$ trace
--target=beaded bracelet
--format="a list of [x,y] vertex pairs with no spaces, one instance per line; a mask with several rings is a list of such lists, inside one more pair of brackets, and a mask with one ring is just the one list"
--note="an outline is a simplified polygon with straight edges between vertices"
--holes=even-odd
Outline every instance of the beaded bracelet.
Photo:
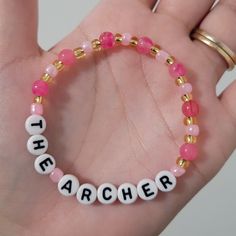
[[[196,123],[196,117],[199,112],[199,107],[192,97],[192,86],[188,81],[186,77],[186,71],[183,65],[179,63],[171,56],[157,45],[152,42],[148,37],[133,37],[128,33],[114,35],[110,32],[105,32],[100,35],[99,39],[96,39],[91,42],[83,42],[82,46],[73,50],[65,49],[60,52],[57,60],[47,66],[45,71],[41,78],[33,83],[32,91],[35,96],[33,104],[31,106],[31,115],[26,119],[25,126],[26,130],[31,136],[27,142],[27,150],[36,157],[34,164],[35,170],[40,174],[45,175],[49,174],[52,181],[56,183],[60,193],[65,196],[71,196],[76,195],[77,200],[81,203],[87,205],[94,203],[97,199],[101,204],[110,204],[114,202],[118,199],[122,204],[130,204],[136,201],[138,197],[144,200],[150,200],[155,199],[159,191],[166,192],[172,191],[176,185],[176,178],[182,176],[186,171],[191,161],[196,159],[198,153],[196,144],[199,133],[199,127]],[[76,60],[82,58],[93,51],[99,51],[112,48],[119,45],[135,47],[139,53],[153,56],[158,61],[162,62],[168,66],[170,74],[175,80],[183,100],[182,111],[185,116],[184,122],[186,130],[185,142],[180,148],[180,157],[178,157],[175,165],[168,170],[163,170],[156,175],[155,180],[144,178],[136,185],[129,183],[121,184],[118,188],[114,185],[110,183],[106,183],[102,184],[97,188],[91,184],[87,183],[80,185],[78,178],[70,174],[64,174],[62,170],[56,166],[55,158],[51,155],[46,153],[48,146],[48,142],[45,136],[42,135],[46,128],[46,122],[43,116],[43,97],[47,95],[49,91],[49,82],[57,76],[58,72],[62,71],[65,66],[70,66],[75,64]]]

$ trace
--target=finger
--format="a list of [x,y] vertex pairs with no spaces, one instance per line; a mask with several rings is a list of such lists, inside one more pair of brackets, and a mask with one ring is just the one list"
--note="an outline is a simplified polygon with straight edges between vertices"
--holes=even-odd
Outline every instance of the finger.
[[179,21],[187,31],[189,34],[195,26],[198,25],[203,18],[211,8],[215,1],[216,0],[187,0],[189,1],[183,0],[161,0],[157,8],[157,14],[161,14],[169,16],[175,20],[175,21]]
[[236,96],[236,81],[233,81],[222,93],[219,97],[220,100],[222,104],[226,109],[226,110],[230,115],[233,120],[235,120],[234,121],[236,125],[236,108],[235,104]]
[[[227,45],[232,51],[236,52],[236,30],[235,26],[236,20],[236,0],[222,0],[217,4],[201,23],[200,28],[216,38],[220,41]],[[214,67],[218,75],[216,78],[216,83],[220,78],[220,76],[224,73],[227,68],[227,63],[220,54],[213,49],[196,40],[195,42],[199,48],[201,48],[210,60],[209,59],[210,66]]]
[[157,1],[158,0],[131,0],[130,2],[136,3],[140,3],[147,7],[149,7],[147,8],[151,10],[149,11],[151,11]]
[[32,55],[38,51],[37,36],[37,0],[10,0],[12,1],[4,0],[0,0],[0,55],[2,55],[0,61],[1,64],[8,62],[15,58],[24,57],[28,55]]
[[70,47],[76,47],[79,40],[89,40],[99,35],[102,31],[121,32],[128,32],[132,33],[131,31],[133,28],[136,32],[145,26],[147,30],[146,24],[147,21],[152,22],[152,16],[154,16],[151,10],[157,0],[129,0],[131,1],[123,0],[102,0],[95,8],[88,17],[83,20],[75,30],[55,45],[48,51],[53,53],[59,50],[66,45],[70,45]]
[[[115,1],[113,0],[113,2],[116,2],[120,4],[124,4],[125,7],[129,9],[130,8],[133,6],[133,7],[137,6],[141,4],[141,6],[147,8],[151,13],[151,11],[155,4],[158,0],[133,0],[125,1],[121,0],[119,1],[115,0]],[[108,2],[109,4],[111,0],[109,0]]]

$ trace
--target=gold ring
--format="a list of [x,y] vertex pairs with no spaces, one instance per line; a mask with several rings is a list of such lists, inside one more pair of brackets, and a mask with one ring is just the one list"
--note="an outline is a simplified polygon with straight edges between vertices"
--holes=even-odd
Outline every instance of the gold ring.
[[157,8],[159,4],[160,0],[156,0],[156,1],[151,9],[154,14],[157,10]]
[[222,42],[221,42],[214,37],[210,35],[206,32],[200,29],[196,29],[191,36],[192,38],[200,41],[208,46],[209,46],[215,50],[223,57],[226,62],[228,66],[228,70],[232,70],[234,67],[236,63],[236,54],[226,45]]

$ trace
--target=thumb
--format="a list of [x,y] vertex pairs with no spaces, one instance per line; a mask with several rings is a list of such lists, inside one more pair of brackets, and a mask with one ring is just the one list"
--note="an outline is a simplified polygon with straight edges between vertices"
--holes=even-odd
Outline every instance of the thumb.
[[33,56],[39,54],[39,48],[37,42],[37,0],[0,0],[0,55],[2,55],[0,58],[0,69],[6,64],[17,58],[24,58],[28,56]]
[[236,128],[236,103],[235,105],[236,97],[236,80],[235,80],[227,87],[219,97],[221,103],[225,109],[225,112],[228,113],[228,114],[232,120],[232,121],[235,125]]

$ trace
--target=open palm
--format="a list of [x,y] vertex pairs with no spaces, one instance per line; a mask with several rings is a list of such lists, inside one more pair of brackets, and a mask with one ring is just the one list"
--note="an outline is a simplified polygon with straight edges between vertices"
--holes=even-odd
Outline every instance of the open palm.
[[[168,0],[161,3],[156,14],[151,13],[150,8],[153,1],[143,0],[104,0],[80,25],[74,32],[48,52],[42,52],[36,42],[36,1],[12,1],[0,0],[0,55],[0,95],[1,118],[0,133],[0,229],[1,235],[125,235],[153,235],[161,232],[170,221],[178,212],[221,168],[235,147],[236,110],[233,106],[236,88],[233,83],[219,99],[215,93],[215,85],[227,67],[218,54],[199,43],[190,40],[189,33],[199,22],[207,12],[214,1],[205,0],[173,1]],[[77,47],[82,41],[95,39],[102,31],[129,32],[134,35],[149,36],[187,66],[190,79],[195,89],[194,94],[201,105],[201,113],[199,120],[201,130],[199,159],[193,162],[185,176],[179,179],[175,190],[168,194],[159,194],[157,199],[149,202],[140,201],[128,206],[120,204],[83,206],[77,202],[75,198],[64,198],[58,192],[56,186],[48,178],[38,175],[33,168],[33,159],[26,149],[26,142],[28,138],[23,125],[29,113],[29,107],[32,100],[31,85],[42,73],[45,66],[52,61],[61,49]],[[56,84],[51,86],[45,109],[45,115],[48,126],[46,133],[49,141],[49,153],[56,157],[57,163],[65,172],[75,174],[82,183],[90,182],[96,185],[106,182],[110,182],[116,185],[126,182],[136,183],[144,177],[153,178],[160,170],[167,169],[174,163],[178,155],[179,147],[183,142],[184,129],[178,90],[164,67],[147,57],[138,55],[133,49],[121,49],[102,53],[89,57],[70,70],[62,73]],[[230,8],[224,6],[228,1],[224,1],[211,12],[202,23],[205,28],[215,30],[214,34],[220,37],[236,49],[230,38],[223,38],[214,25],[218,23],[214,14],[221,14],[222,9],[231,12]],[[224,23],[230,20],[220,18]],[[234,17],[232,13],[226,17]],[[187,11],[181,15],[181,10]]]

